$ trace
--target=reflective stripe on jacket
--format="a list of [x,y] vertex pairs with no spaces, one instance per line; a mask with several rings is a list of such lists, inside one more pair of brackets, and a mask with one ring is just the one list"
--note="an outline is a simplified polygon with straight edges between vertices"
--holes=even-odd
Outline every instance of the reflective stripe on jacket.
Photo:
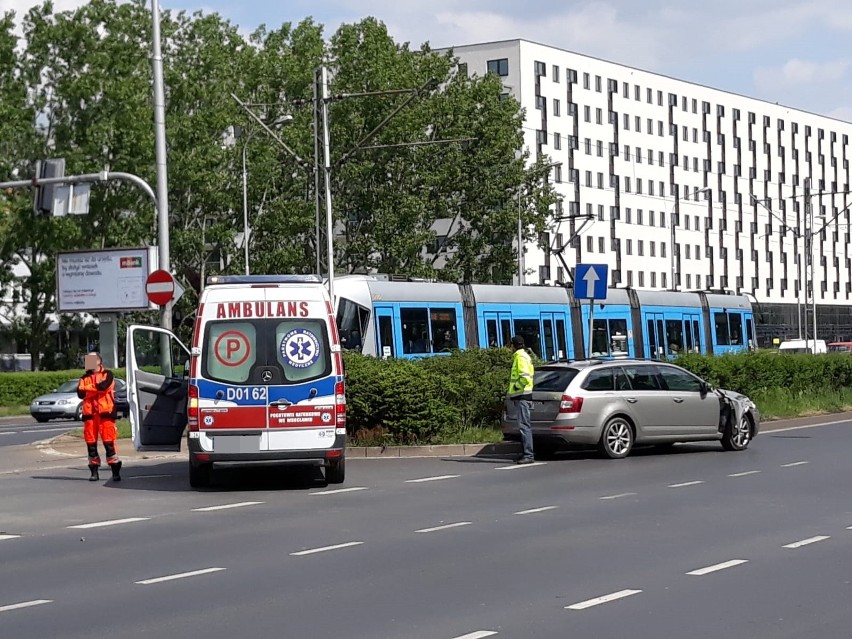
[[115,407],[114,400],[114,377],[112,372],[106,369],[83,375],[78,384],[77,395],[83,400],[82,407],[82,416],[91,418],[96,415],[107,417],[113,416]]
[[524,349],[520,349],[514,352],[513,363],[510,377],[508,395],[512,398],[519,398],[523,396],[530,396],[532,392],[534,368],[530,355]]

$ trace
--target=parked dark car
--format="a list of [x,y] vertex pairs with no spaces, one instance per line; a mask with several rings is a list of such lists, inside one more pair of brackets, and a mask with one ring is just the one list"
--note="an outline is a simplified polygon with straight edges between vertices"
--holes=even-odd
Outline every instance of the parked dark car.
[[127,417],[129,414],[129,404],[127,394],[127,390],[126,381],[116,378],[115,383],[114,398],[116,414],[120,417]]

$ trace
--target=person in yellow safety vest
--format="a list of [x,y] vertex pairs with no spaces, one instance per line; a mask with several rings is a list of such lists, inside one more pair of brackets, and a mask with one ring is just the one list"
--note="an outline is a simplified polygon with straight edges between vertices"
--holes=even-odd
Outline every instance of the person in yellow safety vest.
[[525,343],[522,335],[514,335],[511,340],[511,348],[514,353],[509,385],[508,397],[515,402],[519,430],[522,442],[523,452],[515,462],[519,464],[532,464],[534,459],[533,440],[531,426],[532,391],[533,385],[534,367],[530,354],[524,349]]

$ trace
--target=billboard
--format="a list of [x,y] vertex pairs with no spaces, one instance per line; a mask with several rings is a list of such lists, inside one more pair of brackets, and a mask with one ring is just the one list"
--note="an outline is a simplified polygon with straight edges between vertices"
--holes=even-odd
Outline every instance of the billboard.
[[57,312],[63,313],[86,312],[125,312],[152,309],[146,295],[145,288],[146,279],[151,271],[151,265],[156,263],[156,250],[152,247],[94,250],[59,253],[56,260],[57,298]]

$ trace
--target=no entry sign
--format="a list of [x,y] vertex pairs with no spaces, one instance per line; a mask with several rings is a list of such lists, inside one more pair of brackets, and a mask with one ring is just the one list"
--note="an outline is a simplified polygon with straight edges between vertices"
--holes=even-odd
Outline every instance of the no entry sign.
[[162,306],[168,304],[175,297],[175,281],[172,275],[168,271],[160,269],[153,272],[149,275],[146,281],[146,294],[151,303]]

